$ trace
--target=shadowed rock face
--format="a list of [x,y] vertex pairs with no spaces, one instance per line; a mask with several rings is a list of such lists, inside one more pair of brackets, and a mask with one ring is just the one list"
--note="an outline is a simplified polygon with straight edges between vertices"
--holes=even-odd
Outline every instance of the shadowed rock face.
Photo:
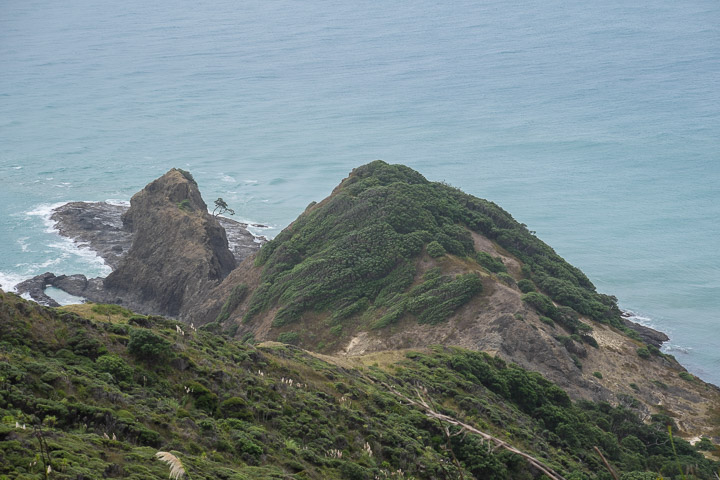
[[123,228],[132,233],[132,245],[117,267],[105,280],[105,289],[118,303],[131,307],[143,305],[142,310],[174,316],[181,316],[184,306],[191,304],[199,295],[220,282],[237,265],[229,248],[225,231],[214,217],[209,214],[195,182],[190,175],[174,168],[132,197],[130,209],[123,215]]

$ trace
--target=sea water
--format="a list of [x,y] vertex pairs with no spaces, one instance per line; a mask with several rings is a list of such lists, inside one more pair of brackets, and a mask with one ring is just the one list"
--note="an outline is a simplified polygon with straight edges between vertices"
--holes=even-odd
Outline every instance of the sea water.
[[324,198],[352,168],[379,158],[415,168],[431,180],[444,181],[502,206],[591,278],[601,292],[617,295],[621,306],[672,337],[666,349],[701,378],[720,385],[720,28],[720,5],[716,0],[571,2],[552,0],[522,2],[476,1],[349,2],[128,0],[117,4],[86,1],[6,0],[0,9],[0,286],[10,290],[18,281],[46,271],[104,276],[110,269],[90,251],[56,235],[48,216],[54,206],[69,201],[128,201],[132,194],[174,166],[192,172],[207,202],[222,196],[241,220],[267,224],[262,233],[273,237],[311,202]]

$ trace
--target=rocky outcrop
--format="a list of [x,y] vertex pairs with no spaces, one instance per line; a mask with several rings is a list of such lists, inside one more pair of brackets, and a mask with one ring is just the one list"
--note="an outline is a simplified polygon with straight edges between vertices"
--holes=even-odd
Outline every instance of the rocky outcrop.
[[80,246],[86,246],[95,252],[113,269],[117,268],[121,259],[130,248],[132,244],[132,232],[123,228],[122,215],[127,211],[128,207],[104,202],[71,202],[56,208],[51,216],[60,235],[71,238]]
[[669,337],[664,333],[631,321],[625,316],[623,316],[623,324],[628,328],[634,331],[638,334],[642,341],[650,345],[660,348],[662,344],[668,341]]
[[[45,293],[45,287],[53,286],[73,295],[98,303],[120,303],[138,312],[178,316],[183,305],[201,290],[225,277],[234,266],[255,253],[267,239],[249,233],[248,225],[228,218],[210,216],[190,173],[173,169],[134,197],[130,207],[106,202],[70,202],[55,209],[51,217],[59,234],[72,240],[80,247],[86,247],[100,256],[113,271],[120,271],[106,284],[102,277],[89,279],[82,275],[57,275],[48,271],[23,282],[15,288],[18,293],[27,295],[37,302],[49,306],[58,306],[57,302]],[[263,224],[251,226],[263,229]]]
[[105,290],[116,297],[115,302],[133,308],[142,306],[141,310],[179,317],[184,307],[210,288],[216,285],[236,267],[235,259],[229,249],[225,231],[214,216],[209,213],[195,182],[189,173],[177,169],[173,169],[153,182],[132,197],[130,207],[122,216],[123,228],[132,234],[132,245],[117,267],[104,281]]
[[56,301],[45,293],[45,289],[51,286],[62,290],[72,295],[83,298],[90,301],[100,303],[107,303],[112,301],[113,294],[105,291],[102,278],[87,279],[83,274],[69,275],[61,275],[57,276],[49,271],[45,273],[38,275],[17,285],[15,289],[18,294],[27,294],[36,302],[46,306],[54,307],[61,306]]
[[[133,233],[129,230],[124,228],[122,217],[128,210],[129,206],[100,202],[70,202],[55,209],[50,217],[59,234],[72,240],[81,247],[87,247],[101,257],[113,270],[117,268],[122,257],[126,255],[132,245]],[[237,264],[257,251],[266,240],[264,237],[256,237],[247,229],[250,225],[227,218],[219,216],[215,218],[225,230],[229,246]],[[263,225],[253,224],[252,227],[261,228],[267,228]]]
[[45,288],[52,285],[52,281],[56,276],[50,272],[46,272],[24,281],[15,286],[15,291],[21,295],[28,295],[36,302],[51,307],[57,307],[61,305],[45,293]]

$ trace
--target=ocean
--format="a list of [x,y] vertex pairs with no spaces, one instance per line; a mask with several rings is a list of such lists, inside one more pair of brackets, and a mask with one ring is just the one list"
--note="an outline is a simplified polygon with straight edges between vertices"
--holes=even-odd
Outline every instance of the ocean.
[[86,1],[5,0],[0,13],[0,286],[8,290],[21,280],[46,271],[103,275],[110,270],[93,253],[57,236],[48,217],[53,207],[68,201],[128,201],[132,194],[174,166],[192,172],[207,202],[222,196],[242,220],[268,225],[255,233],[273,237],[312,202],[323,199],[353,168],[376,159],[409,165],[431,180],[444,181],[501,206],[589,276],[601,292],[611,294],[641,322],[670,334],[665,350],[702,379],[720,385],[720,4],[713,0],[576,3],[554,0],[520,2],[411,2],[183,1],[102,3]]

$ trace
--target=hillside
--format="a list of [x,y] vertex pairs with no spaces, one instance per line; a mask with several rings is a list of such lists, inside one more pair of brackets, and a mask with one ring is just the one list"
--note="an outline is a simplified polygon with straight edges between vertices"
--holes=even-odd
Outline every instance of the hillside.
[[649,329],[640,335],[623,321],[614,297],[598,293],[589,279],[498,206],[442,183],[431,182],[408,167],[377,161],[355,169],[324,201],[309,206],[303,214],[250,260],[243,262],[197,306],[192,308],[186,317],[213,324],[239,339],[274,340],[329,354],[350,355],[442,344],[483,351],[538,372],[562,387],[574,398],[616,402],[627,396],[639,399],[647,415],[667,411],[675,415],[685,431],[702,433],[720,399],[717,389],[691,377],[673,358],[658,351],[659,342]]
[[[631,397],[619,406],[586,401],[574,402],[559,388],[538,375],[484,353],[446,346],[341,359],[313,354],[293,346],[274,343],[253,345],[160,317],[144,317],[112,305],[87,305],[56,309],[43,307],[0,291],[0,479],[166,478],[168,466],[154,457],[158,451],[169,451],[182,461],[187,479],[292,479],[457,478],[542,479],[540,468],[568,479],[611,479],[595,445],[623,480],[663,477],[712,479],[720,464],[705,460],[698,447],[717,451],[706,439],[694,447],[678,437],[669,437],[668,424],[677,435],[679,427],[671,416],[660,413],[641,421],[642,414]],[[499,440],[535,459],[537,467],[518,454],[497,446]]]

